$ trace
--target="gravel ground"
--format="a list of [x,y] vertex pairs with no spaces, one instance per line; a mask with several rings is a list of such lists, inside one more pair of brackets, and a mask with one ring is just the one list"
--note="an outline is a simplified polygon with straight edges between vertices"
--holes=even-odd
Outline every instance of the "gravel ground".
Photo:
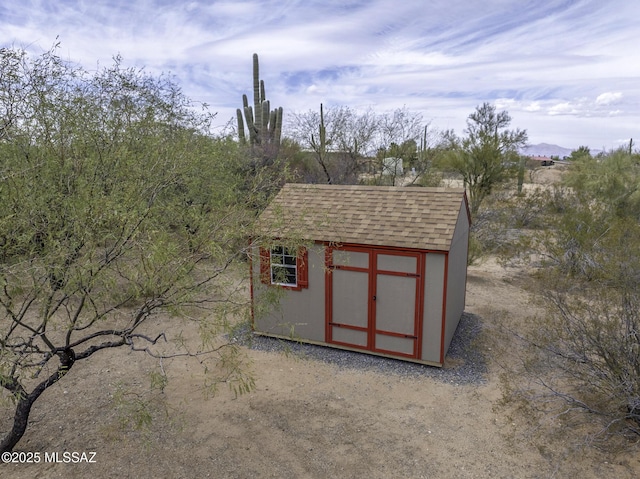
[[487,370],[485,357],[475,343],[482,330],[482,320],[476,314],[463,313],[446,357],[445,366],[441,368],[362,353],[286,340],[253,334],[246,330],[236,332],[235,338],[252,349],[294,355],[305,359],[320,361],[346,369],[362,369],[375,371],[386,374],[393,374],[405,377],[430,377],[444,382],[456,384],[471,384],[484,383]]

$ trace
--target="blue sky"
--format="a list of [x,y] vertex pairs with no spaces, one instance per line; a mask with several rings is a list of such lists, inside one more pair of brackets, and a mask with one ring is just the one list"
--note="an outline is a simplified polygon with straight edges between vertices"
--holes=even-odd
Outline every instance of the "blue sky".
[[210,104],[221,126],[233,117],[244,93],[252,93],[252,53],[259,53],[261,73],[271,104],[284,107],[285,113],[318,110],[320,103],[363,109],[373,107],[379,113],[403,107],[419,113],[437,130],[452,129],[462,135],[467,116],[484,101],[510,111],[512,126],[527,130],[531,144],[547,142],[573,149],[585,144],[593,149],[613,149],[635,137],[640,145],[640,2],[636,0],[267,0],[190,1],[168,0],[4,0],[0,6],[0,46],[23,46],[36,53],[49,48],[59,36],[63,56],[90,69],[109,64],[114,54],[121,54],[125,65],[143,67],[151,73],[172,72],[190,98]]

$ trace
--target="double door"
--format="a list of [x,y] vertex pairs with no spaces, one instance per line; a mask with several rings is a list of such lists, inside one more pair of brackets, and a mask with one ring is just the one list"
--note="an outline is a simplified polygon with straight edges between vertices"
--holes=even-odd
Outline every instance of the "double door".
[[359,349],[398,356],[417,358],[420,347],[421,322],[420,317],[423,285],[422,254],[414,252],[403,252],[372,248],[342,247],[327,249],[327,268],[326,291],[327,296],[326,331],[327,342]]

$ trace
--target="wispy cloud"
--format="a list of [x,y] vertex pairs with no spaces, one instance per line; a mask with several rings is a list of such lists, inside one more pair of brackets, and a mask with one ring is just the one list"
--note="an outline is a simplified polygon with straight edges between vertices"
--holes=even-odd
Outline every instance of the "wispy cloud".
[[170,71],[177,76],[187,94],[217,109],[222,123],[232,117],[243,93],[251,93],[251,53],[260,53],[261,71],[272,103],[285,107],[285,111],[317,109],[320,102],[386,110],[405,106],[420,112],[438,128],[463,130],[466,118],[478,104],[488,100],[510,111],[514,126],[527,129],[532,142],[553,142],[572,147],[591,143],[613,147],[618,140],[637,134],[637,123],[628,119],[640,117],[640,64],[638,19],[640,4],[624,0],[489,0],[482,2],[467,0],[402,1],[386,0],[241,0],[211,1],[145,0],[138,1],[112,0],[6,0],[0,6],[0,24],[5,44],[25,45],[35,51],[49,48],[58,35],[62,43],[63,55],[90,68],[107,63],[119,52],[130,65],[143,66],[153,72]]
[[596,105],[609,105],[620,102],[624,95],[620,92],[606,92],[599,95],[598,96],[595,101]]

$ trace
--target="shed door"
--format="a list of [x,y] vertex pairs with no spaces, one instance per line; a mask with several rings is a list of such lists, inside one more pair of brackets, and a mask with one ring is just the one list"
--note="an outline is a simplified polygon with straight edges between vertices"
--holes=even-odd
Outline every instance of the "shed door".
[[399,356],[418,358],[420,330],[419,316],[422,286],[422,259],[420,253],[408,253],[352,247],[329,249],[327,260],[327,342]]

